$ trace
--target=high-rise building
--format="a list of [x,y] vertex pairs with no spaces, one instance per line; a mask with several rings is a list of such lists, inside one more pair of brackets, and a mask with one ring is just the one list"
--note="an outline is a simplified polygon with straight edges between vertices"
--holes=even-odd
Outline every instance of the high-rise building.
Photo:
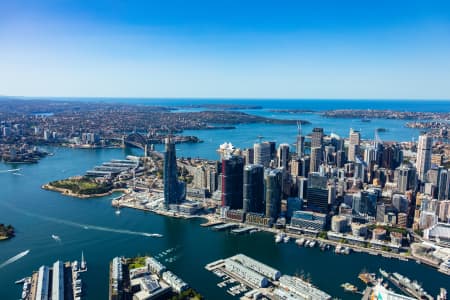
[[271,144],[268,142],[261,142],[263,143],[258,143],[254,144],[254,156],[253,163],[261,165],[265,167],[269,167],[270,162],[272,158],[271,157]]
[[253,164],[254,162],[254,149],[252,148],[247,148],[249,149],[244,149],[242,153],[243,156],[245,161],[245,164]]
[[174,204],[179,204],[184,199],[185,195],[184,187],[185,187],[184,183],[178,181],[178,171],[177,166],[175,145],[169,136],[165,141],[164,164],[164,179],[163,177],[164,185],[164,205],[166,209],[169,209],[169,205]]
[[409,208],[409,202],[407,198],[404,195],[400,194],[394,194],[392,197],[392,205],[397,213],[407,213]]
[[305,138],[302,134],[301,124],[300,120],[298,123],[297,121],[298,131],[296,142],[296,145],[297,155],[300,159],[304,154],[304,146]]
[[349,141],[348,152],[348,160],[351,161],[355,161],[356,156],[359,155],[360,139],[360,132],[352,129],[350,129]]
[[335,147],[330,145],[324,147],[325,151],[324,152],[324,158],[323,160],[325,164],[329,166],[333,166],[335,163]]
[[322,148],[320,147],[313,147],[311,148],[310,163],[310,167],[309,172],[317,172],[319,169],[322,159]]
[[325,213],[329,212],[329,199],[330,193],[327,182],[328,181],[326,176],[322,176],[316,172],[311,172],[308,176],[306,195],[307,205],[308,210],[311,210],[316,212]]
[[288,170],[289,154],[289,144],[283,143],[284,144],[280,144],[277,152],[277,156],[278,168],[284,168],[285,172],[286,171]]
[[266,205],[265,215],[273,220],[277,219],[281,211],[281,205],[282,183],[282,171],[279,169],[274,169],[266,171],[268,172],[265,175],[265,207]]
[[260,165],[247,165],[244,167],[243,180],[243,212],[265,213],[264,200],[264,167]]
[[323,128],[313,128],[313,130],[311,134],[311,148],[315,147],[319,147],[321,148],[323,144],[323,138],[324,134],[323,132]]
[[361,214],[376,217],[377,209],[377,204],[378,194],[370,191],[362,191],[358,193],[353,195],[353,202],[352,204],[353,212],[357,214]]
[[417,152],[416,166],[418,175],[418,179],[423,182],[425,181],[427,172],[431,167],[432,142],[433,142],[432,138],[429,134],[424,134],[419,136]]
[[402,165],[395,170],[395,178],[397,185],[397,187],[398,191],[403,193],[410,189],[415,190],[416,188],[416,169],[409,163],[403,163]]
[[439,176],[438,185],[438,200],[447,200],[450,186],[450,180],[448,172],[448,170],[442,169],[440,172]]
[[382,157],[381,162],[382,160],[382,166],[387,169],[392,170],[393,170],[399,166],[403,160],[403,152],[401,149],[400,145],[396,144],[392,144],[383,148]]
[[231,156],[225,157],[222,161],[222,174],[221,178],[222,182],[221,186],[222,190],[221,197],[222,195],[222,205],[223,207],[227,206],[231,209],[241,209],[243,204],[243,177],[244,161],[241,156]]

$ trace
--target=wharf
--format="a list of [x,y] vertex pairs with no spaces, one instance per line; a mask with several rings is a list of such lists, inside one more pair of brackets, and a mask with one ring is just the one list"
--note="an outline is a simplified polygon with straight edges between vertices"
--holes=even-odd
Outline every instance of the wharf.
[[231,233],[235,234],[239,235],[237,234],[242,234],[250,232],[252,230],[258,229],[255,227],[240,227],[242,228],[238,228],[231,230]]
[[211,221],[213,220],[209,221],[206,223],[202,223],[201,226],[204,227],[210,227],[223,224],[225,223],[221,221]]
[[217,225],[212,228],[217,231],[222,231],[230,229],[233,229],[239,227],[239,225],[234,223],[225,223],[227,224]]

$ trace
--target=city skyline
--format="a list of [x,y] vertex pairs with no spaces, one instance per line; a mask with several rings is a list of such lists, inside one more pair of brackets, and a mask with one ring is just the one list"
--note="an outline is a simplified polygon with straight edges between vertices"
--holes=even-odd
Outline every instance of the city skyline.
[[102,1],[57,3],[50,1],[35,2],[16,1],[0,5],[0,62],[2,66],[0,94],[16,96],[105,97],[132,97],[269,98],[434,99],[450,99],[450,89],[447,83],[450,76],[448,54],[450,47],[450,20],[448,16],[449,6],[445,1],[398,1],[394,3],[382,1],[373,5],[351,1],[339,5],[327,1],[323,3],[289,2],[282,6],[272,2],[254,2],[221,4],[202,2],[191,4],[181,3],[138,2],[133,5]]

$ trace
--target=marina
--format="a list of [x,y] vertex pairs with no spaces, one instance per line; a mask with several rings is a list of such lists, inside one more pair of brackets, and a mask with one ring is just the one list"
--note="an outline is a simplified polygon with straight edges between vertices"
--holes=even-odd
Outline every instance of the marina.
[[283,275],[277,270],[242,254],[238,254],[232,257],[215,261],[206,265],[205,269],[213,273],[223,280],[216,285],[220,288],[227,288],[226,292],[235,297],[240,297],[240,299],[279,299],[306,300],[310,299],[325,300],[331,299],[331,296],[315,287],[310,283],[298,277],[294,276]]
[[84,286],[81,276],[82,273],[87,272],[87,263],[82,252],[80,263],[78,261],[66,262],[57,261],[50,267],[43,265],[29,277],[24,278],[15,282],[17,284],[22,284],[22,289],[21,300],[34,300],[47,299],[51,296],[51,299],[59,299],[82,300],[86,295],[83,288]]

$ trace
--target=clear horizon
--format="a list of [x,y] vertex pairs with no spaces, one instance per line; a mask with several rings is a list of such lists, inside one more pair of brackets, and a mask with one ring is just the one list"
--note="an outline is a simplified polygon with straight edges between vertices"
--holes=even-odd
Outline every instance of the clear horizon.
[[139,98],[270,99],[441,100],[450,100],[450,4],[446,1],[380,1],[369,3],[357,1],[312,3],[305,1],[288,1],[281,5],[274,1],[258,1],[217,3],[206,1],[189,2],[137,1],[132,4],[119,1],[18,1],[0,3],[0,94],[30,97]]

